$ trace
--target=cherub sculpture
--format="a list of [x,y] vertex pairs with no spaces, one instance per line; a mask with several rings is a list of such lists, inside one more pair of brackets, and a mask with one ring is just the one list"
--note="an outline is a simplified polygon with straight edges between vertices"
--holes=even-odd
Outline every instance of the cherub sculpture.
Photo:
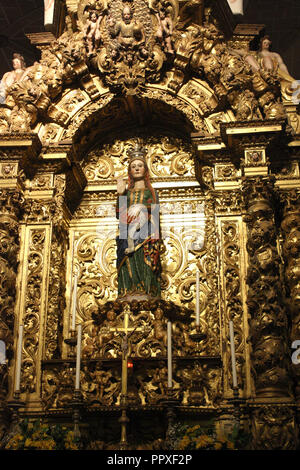
[[158,28],[156,34],[156,35],[158,39],[161,43],[164,48],[168,53],[173,54],[174,52],[173,46],[172,44],[173,24],[171,18],[168,17],[163,9],[162,8],[156,16],[158,21]]
[[85,38],[87,45],[88,50],[88,54],[91,55],[98,49],[100,42],[101,38],[100,27],[100,23],[103,17],[103,15],[94,10],[89,12],[89,17],[87,21],[86,26],[84,33]]

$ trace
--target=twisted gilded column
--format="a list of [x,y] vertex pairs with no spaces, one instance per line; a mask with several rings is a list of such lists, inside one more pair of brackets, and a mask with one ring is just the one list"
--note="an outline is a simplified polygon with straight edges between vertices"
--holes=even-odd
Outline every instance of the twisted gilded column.
[[256,397],[288,397],[291,393],[291,381],[289,373],[290,365],[290,360],[288,344],[288,326],[282,293],[282,284],[280,276],[280,266],[281,262],[277,247],[277,231],[275,221],[276,196],[273,182],[269,177],[263,178],[247,178],[243,183],[243,192],[247,214],[245,218],[247,226],[248,238],[247,242],[248,262],[247,280],[248,288],[248,297],[247,301],[250,318],[250,333],[252,348],[252,363],[256,394]]
[[[277,164],[286,158],[287,133],[285,120],[265,120],[258,121],[243,121],[220,124],[221,141],[194,136],[202,162],[215,163],[214,186],[225,195],[228,194],[220,221],[222,250],[220,258],[223,277],[222,287],[227,310],[233,306],[243,310],[245,321],[242,327],[250,358],[250,370],[247,369],[248,390],[251,396],[247,401],[247,409],[249,413],[249,426],[251,430],[251,448],[260,450],[287,449],[296,449],[298,442],[298,432],[296,424],[296,406],[293,395],[292,379],[291,342],[289,335],[290,320],[285,296],[284,265],[279,248],[280,234],[278,225],[280,213],[279,190],[275,189],[275,181],[271,176],[273,171],[277,175],[276,188],[289,188],[296,183],[295,174],[291,183],[289,174],[286,181],[279,176]],[[294,258],[292,263],[291,252],[284,251],[287,283],[293,291],[296,300],[298,283],[294,245],[292,249]],[[239,229],[240,244],[235,243],[235,231],[238,226],[235,215],[244,214]],[[233,294],[229,295],[232,276],[235,282]],[[236,257],[238,245],[241,250],[241,258]],[[241,200],[236,198],[235,191],[241,195]],[[245,277],[243,273],[243,263],[245,263]],[[227,242],[230,249],[227,256]]]
[[278,252],[277,245],[276,209],[278,202],[273,180],[269,177],[262,178],[257,177],[244,180],[243,185],[243,193],[247,214],[245,218],[247,226],[248,238],[247,242],[248,262],[247,282],[248,286],[248,298],[247,302],[250,319],[250,337],[252,349],[251,363],[255,387],[255,400],[252,406],[252,448],[261,450],[288,449],[296,449],[298,436],[292,399],[291,363],[288,334],[288,322],[283,293],[283,283],[281,277],[281,259]]
[[[282,252],[285,263],[285,268],[284,275],[286,287],[286,297],[290,308],[291,314],[290,347],[294,341],[300,341],[300,192],[295,190],[283,195],[283,213],[281,225],[283,239]],[[295,386],[294,390],[297,401],[300,401],[300,364],[292,364],[293,377],[295,381]]]

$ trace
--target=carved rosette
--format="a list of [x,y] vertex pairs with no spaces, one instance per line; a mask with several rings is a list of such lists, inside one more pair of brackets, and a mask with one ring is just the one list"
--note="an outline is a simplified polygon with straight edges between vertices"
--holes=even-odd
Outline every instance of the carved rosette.
[[[281,227],[283,237],[282,252],[285,263],[285,272],[284,272],[286,287],[286,296],[292,315],[292,322],[290,334],[291,343],[300,339],[300,315],[299,311],[300,301],[300,193],[297,191],[292,191],[282,196],[284,206]],[[293,374],[296,382],[295,392],[298,400],[300,397],[300,374],[299,365],[292,365]]]
[[22,214],[24,199],[21,191],[14,189],[1,189],[0,192],[0,309],[1,313],[0,326],[0,338],[5,344],[8,363],[1,366],[0,373],[1,392],[0,393],[0,401],[6,398],[8,391],[7,366],[9,367],[11,358],[13,357],[13,335],[15,324],[15,317],[14,313],[16,292],[16,279],[18,263],[19,237],[19,225],[18,220]]
[[247,274],[248,294],[247,302],[250,316],[250,336],[252,347],[252,366],[257,397],[276,397],[281,396],[288,397],[290,393],[291,383],[289,374],[290,362],[287,333],[287,318],[284,307],[282,295],[282,285],[280,277],[280,259],[277,249],[277,237],[274,212],[276,203],[276,195],[274,189],[274,182],[269,178],[249,178],[243,182],[243,193],[247,212],[246,221],[248,233],[247,249],[248,253],[248,270]]

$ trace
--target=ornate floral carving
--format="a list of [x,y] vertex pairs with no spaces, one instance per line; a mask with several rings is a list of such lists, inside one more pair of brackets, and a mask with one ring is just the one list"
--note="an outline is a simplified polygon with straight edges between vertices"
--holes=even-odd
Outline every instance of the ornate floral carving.
[[52,233],[50,265],[51,266],[49,278],[48,303],[46,328],[45,335],[45,358],[49,359],[61,357],[61,350],[63,323],[63,312],[66,304],[65,297],[65,287],[66,281],[65,277],[66,269],[66,256],[68,240],[68,235],[66,229],[55,225]]
[[[243,247],[241,244],[242,236],[241,232],[242,230],[241,225],[237,219],[221,221],[221,241],[222,251],[221,257],[222,263],[222,281],[224,313],[223,319],[224,323],[224,332],[227,332],[226,337],[226,344],[228,354],[230,350],[229,337],[229,320],[232,320],[234,325],[236,361],[238,385],[241,390],[245,389],[246,367],[247,356],[246,343],[247,338],[244,331],[244,314],[242,276],[241,266],[242,266],[241,258],[243,251]],[[227,356],[228,366],[224,368],[229,376],[232,367],[230,364],[232,358]],[[233,387],[231,382],[230,388]]]
[[215,406],[220,402],[221,396],[220,390],[221,378],[220,370],[215,368],[208,367],[207,364],[202,365],[197,361],[190,365],[191,366],[180,367],[180,364],[177,365],[176,374],[177,379],[181,384],[183,395],[183,404],[187,403],[193,405]]
[[205,245],[206,249],[206,255],[200,254],[198,259],[197,266],[200,270],[200,272],[206,280],[208,290],[207,295],[207,301],[203,315],[206,320],[208,339],[206,348],[212,354],[219,354],[219,345],[217,339],[220,333],[219,326],[219,322],[216,320],[218,316],[218,299],[216,294],[219,288],[218,267],[218,250],[217,252],[218,238],[215,217],[215,208],[214,193],[210,191],[206,194],[205,209],[205,213],[207,218],[205,235],[206,241]]
[[71,368],[69,363],[62,364],[68,367],[53,367],[50,369],[46,369],[43,371],[42,384],[42,391],[41,395],[43,404],[45,408],[62,407],[69,404],[73,396],[74,386],[74,369]]
[[[39,122],[50,122],[65,127],[70,118],[70,109],[59,105],[59,96],[62,100],[65,89],[77,81],[92,102],[99,98],[107,85],[114,94],[146,96],[144,91],[148,85],[158,83],[166,85],[171,102],[191,76],[205,80],[213,91],[213,95],[203,101],[198,93],[193,92],[200,114],[208,115],[225,108],[232,109],[238,120],[276,119],[287,116],[281,101],[280,79],[277,70],[252,70],[242,51],[229,48],[220,30],[214,23],[208,9],[203,19],[203,2],[194,2],[180,7],[177,0],[147,2],[136,0],[125,3],[121,0],[69,2],[68,6],[70,27],[49,46],[43,48],[40,62],[26,69],[24,78],[7,88],[6,106],[0,109],[0,130],[5,131],[13,130],[18,132],[27,131]],[[191,12],[196,6],[201,24],[191,21]],[[190,106],[188,112],[197,114]]]
[[24,305],[24,312],[22,321],[24,325],[24,341],[22,363],[22,374],[21,392],[34,393],[36,389],[39,379],[38,369],[39,353],[39,336],[41,317],[41,303],[43,283],[43,271],[45,251],[45,238],[46,234],[45,229],[31,229],[30,234],[29,247],[27,263],[27,268],[28,272],[26,282],[26,291]]
[[[98,66],[100,71],[104,76],[104,80],[111,88],[118,90],[120,89],[124,93],[134,94],[144,84],[146,80],[155,81],[160,77],[159,72],[163,63],[164,54],[159,46],[155,44],[155,37],[152,28],[152,24],[151,11],[146,3],[138,0],[131,4],[124,5],[121,0],[117,0],[109,4],[108,11],[109,17],[106,21],[103,37],[103,47],[100,51],[98,57]],[[161,37],[166,37],[162,32]]]
[[240,213],[241,209],[243,206],[242,194],[240,190],[234,190],[230,191],[215,191],[215,197],[216,213],[219,215],[231,214]]
[[[191,322],[190,316],[192,312],[171,302],[161,300],[150,302],[142,302],[132,301],[131,308],[135,316],[131,318],[131,327],[135,333],[131,338],[129,347],[131,356],[144,358],[162,356],[166,355],[166,324],[167,318],[175,322],[174,329],[174,351],[178,356],[182,355],[182,349],[186,347],[186,342],[187,336],[183,334],[183,327],[182,322],[187,324]],[[93,341],[89,340],[87,349],[83,348],[83,354],[87,353],[89,357],[117,357],[121,354],[122,322],[122,318],[118,315],[121,309],[121,303],[117,302],[109,302],[99,307],[97,312],[92,312],[92,316],[96,324],[100,327],[97,334],[92,326],[88,329],[92,330],[93,337]],[[192,342],[188,340],[191,354],[193,350]]]
[[182,139],[176,138],[170,135],[158,135],[150,137],[145,135],[138,135],[135,137],[125,140],[121,138],[115,141],[111,144],[106,144],[100,149],[90,152],[86,160],[83,164],[83,170],[90,184],[107,181],[119,175],[123,170],[124,165],[128,164],[128,157],[127,152],[130,147],[134,145],[136,141],[142,142],[145,147],[149,148],[148,155],[148,163],[151,176],[157,179],[165,179],[169,177],[181,177],[190,178],[194,176],[193,159],[192,150]]
[[29,199],[25,200],[25,220],[29,223],[34,221],[42,223],[43,222],[48,222],[51,218],[55,212],[55,203],[53,202],[46,201],[43,203],[40,201]]
[[295,190],[287,194],[283,198],[285,204],[281,226],[284,235],[283,250],[283,255],[287,263],[286,272],[285,271],[287,285],[289,289],[287,296],[290,300],[291,305],[296,311],[300,301],[300,287],[299,268],[300,246],[300,194]]

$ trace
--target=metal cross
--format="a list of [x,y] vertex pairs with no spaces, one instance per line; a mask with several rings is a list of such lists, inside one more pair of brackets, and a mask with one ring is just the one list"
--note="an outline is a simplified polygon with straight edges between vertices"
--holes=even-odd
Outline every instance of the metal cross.
[[120,449],[124,451],[127,447],[127,425],[128,419],[126,413],[127,392],[128,378],[128,353],[129,347],[128,342],[129,338],[133,335],[135,331],[145,331],[145,328],[129,328],[129,319],[131,311],[130,306],[126,304],[123,311],[124,315],[124,324],[123,328],[110,328],[110,331],[116,332],[122,339],[121,350],[122,348],[122,379],[121,396],[122,414],[120,419],[121,427],[121,434]]
[[137,331],[144,331],[144,328],[137,328],[139,327],[131,328],[129,326],[129,319],[131,311],[130,306],[126,304],[123,311],[124,315],[124,319],[123,328],[121,327],[110,328],[110,331],[115,331],[122,339],[121,347],[122,351],[122,400],[126,402],[127,391],[128,375],[128,355],[129,345],[128,341],[131,336]]

